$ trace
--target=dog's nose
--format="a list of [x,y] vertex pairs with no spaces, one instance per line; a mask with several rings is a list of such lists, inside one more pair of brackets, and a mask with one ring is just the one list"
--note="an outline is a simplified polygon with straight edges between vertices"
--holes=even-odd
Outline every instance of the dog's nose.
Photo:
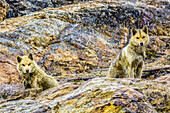
[[29,70],[26,70],[26,73],[29,73]]
[[140,46],[143,46],[144,45],[142,41],[140,44]]

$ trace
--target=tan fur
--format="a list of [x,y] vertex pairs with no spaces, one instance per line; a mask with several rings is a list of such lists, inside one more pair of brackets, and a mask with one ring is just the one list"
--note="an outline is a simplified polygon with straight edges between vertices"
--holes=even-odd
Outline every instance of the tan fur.
[[130,40],[129,44],[124,48],[122,50],[117,57],[111,64],[109,71],[107,75],[107,77],[120,78],[135,78],[135,74],[136,76],[136,78],[141,78],[142,74],[142,72],[144,64],[144,60],[143,60],[145,55],[145,51],[148,44],[149,42],[148,29],[146,26],[141,30],[137,30],[133,28],[132,31],[132,38]]
[[56,79],[46,74],[43,70],[39,68],[35,61],[34,62],[33,57],[31,53],[27,56],[23,56],[23,57],[18,56],[17,59],[18,62],[17,69],[18,70],[20,74],[25,80],[23,83],[23,84],[25,87],[26,88],[42,88],[43,90],[53,87],[57,86],[60,84],[55,80]]

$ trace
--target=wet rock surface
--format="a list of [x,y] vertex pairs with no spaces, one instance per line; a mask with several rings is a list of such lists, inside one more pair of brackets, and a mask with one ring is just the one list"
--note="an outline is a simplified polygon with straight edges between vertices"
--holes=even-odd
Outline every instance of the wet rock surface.
[[[169,70],[169,44],[170,40],[169,17],[169,2],[163,1],[149,1],[145,2],[141,1],[134,3],[130,1],[126,2],[122,1],[120,2],[104,0],[103,2],[99,1],[84,2],[62,6],[57,6],[57,8],[49,8],[27,15],[15,18],[7,19],[0,23],[0,84],[14,84],[23,80],[19,75],[16,68],[17,63],[16,58],[19,55],[26,55],[30,52],[34,54],[35,61],[46,73],[55,77],[60,82],[61,86],[44,91],[43,92],[39,89],[30,89],[26,90],[19,86],[14,91],[10,91],[14,87],[4,90],[10,93],[0,93],[1,98],[0,107],[0,112],[20,111],[23,112],[62,112],[66,111],[75,112],[79,111],[96,112],[107,112],[111,111],[118,112],[118,111],[125,112],[169,112]],[[119,79],[101,78],[97,78],[87,81],[89,77],[105,76],[112,59],[116,57],[120,50],[128,41],[131,33],[129,31],[132,27],[141,28],[145,25],[149,27],[149,34],[151,38],[151,42],[147,49],[146,65],[143,75],[147,78],[141,80]],[[2,95],[6,96],[2,100]],[[146,80],[146,79],[155,79],[153,80]],[[157,68],[163,68],[158,70]]]

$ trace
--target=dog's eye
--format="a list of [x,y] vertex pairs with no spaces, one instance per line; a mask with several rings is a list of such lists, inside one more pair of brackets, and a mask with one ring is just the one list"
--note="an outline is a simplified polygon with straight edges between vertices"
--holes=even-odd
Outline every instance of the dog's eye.
[[30,66],[32,64],[30,63],[27,65]]
[[138,39],[139,39],[139,37],[135,37]]
[[25,64],[22,64],[22,66],[25,66]]
[[144,39],[145,37],[146,36],[141,37]]

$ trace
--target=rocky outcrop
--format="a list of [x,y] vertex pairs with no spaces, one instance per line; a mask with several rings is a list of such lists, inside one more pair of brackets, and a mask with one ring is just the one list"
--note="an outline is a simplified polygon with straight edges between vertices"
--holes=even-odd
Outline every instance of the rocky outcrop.
[[[139,113],[148,112],[146,113],[169,112],[169,95],[170,89],[166,86],[170,83],[167,81],[161,81],[164,79],[152,81],[146,81],[131,79],[118,79],[102,77],[100,78],[95,78],[83,83],[76,83],[72,82],[63,84],[58,87],[53,88],[46,90],[42,92],[38,92],[38,89],[30,89],[26,91],[22,91],[16,95],[12,96],[8,101],[1,101],[0,108],[0,112],[58,112],[69,112],[74,113],[78,112],[82,113],[86,112],[87,113],[96,112],[94,113],[104,112],[108,113],[123,112],[130,112]],[[167,75],[166,78],[169,79],[169,75]],[[21,98],[15,98],[19,96]],[[35,94],[36,91],[36,96]]]
[[42,9],[49,7],[47,8],[52,7],[59,7],[63,5],[66,5],[76,3],[83,1],[90,1],[88,0],[5,0],[9,5],[9,11],[7,13],[7,18],[11,18],[25,15],[28,15],[36,11],[39,11],[44,10]]
[[[0,48],[0,66],[2,67],[0,70],[6,78],[12,78],[4,81],[9,82],[15,77],[12,75],[19,75],[16,71],[16,55],[25,55],[31,52],[34,54],[36,62],[49,74],[56,75],[61,78],[74,78],[101,74],[104,75],[105,73],[102,69],[108,68],[112,57],[114,58],[119,52],[120,48],[124,47],[125,43],[128,42],[129,33],[130,25],[140,29],[144,25],[150,25],[150,28],[154,27],[156,19],[160,19],[167,16],[166,10],[167,6],[160,10],[165,11],[160,18],[157,14],[160,9],[156,7],[151,7],[150,5],[146,5],[146,7],[139,6],[135,6],[135,4],[129,4],[129,2],[102,2],[89,2],[81,3],[77,5],[70,5],[57,8],[49,8],[39,12],[33,13],[33,14],[11,19],[6,20],[0,23]],[[168,29],[164,31],[162,35],[167,35],[165,43],[169,42],[168,36]],[[167,25],[167,19],[169,18],[164,18],[163,26]],[[164,49],[168,48],[167,43],[159,49],[165,48]],[[150,35],[154,35],[154,31],[150,30]],[[167,62],[162,65],[168,65]],[[10,68],[10,71],[6,71]],[[155,49],[155,46],[152,48]],[[13,79],[17,81],[19,80]]]
[[4,20],[6,17],[8,10],[8,4],[4,1],[6,0],[1,0],[0,3],[0,22]]
[[6,1],[9,5],[9,9],[8,13],[7,18],[11,18],[21,16],[30,14],[36,11],[39,11],[44,9],[45,8],[52,6],[51,0],[6,0]]
[[[0,97],[3,98],[0,102],[0,112],[9,112],[13,111],[24,112],[65,112],[65,110],[69,112],[85,111],[88,112],[107,112],[111,111],[118,112],[169,112],[169,82],[169,78],[160,78],[153,81],[145,80],[120,79],[102,78],[95,78],[86,82],[82,78],[90,77],[103,76],[105,75],[110,64],[112,58],[116,57],[120,50],[129,41],[131,27],[141,28],[145,25],[149,26],[151,41],[148,49],[145,69],[151,69],[166,66],[166,70],[160,70],[159,76],[169,73],[169,29],[169,15],[168,17],[169,2],[157,1],[143,2],[138,2],[135,4],[131,2],[119,2],[107,0],[102,1],[97,1],[84,2],[76,4],[68,5],[56,8],[47,8],[43,10],[20,17],[7,19],[0,23],[0,84],[5,84],[18,83],[23,78],[20,78],[16,68],[17,63],[16,58],[19,55],[26,55],[30,52],[34,54],[35,61],[46,73],[55,77],[60,82],[61,86],[43,91],[43,92],[39,89],[28,89],[26,90],[19,86],[13,91],[9,91],[15,87],[4,89],[6,93],[0,92]],[[143,75],[150,75],[147,70]],[[79,81],[77,82],[66,82],[67,81]],[[152,71],[152,73],[159,73],[156,71]],[[155,79],[154,75],[151,79]]]

